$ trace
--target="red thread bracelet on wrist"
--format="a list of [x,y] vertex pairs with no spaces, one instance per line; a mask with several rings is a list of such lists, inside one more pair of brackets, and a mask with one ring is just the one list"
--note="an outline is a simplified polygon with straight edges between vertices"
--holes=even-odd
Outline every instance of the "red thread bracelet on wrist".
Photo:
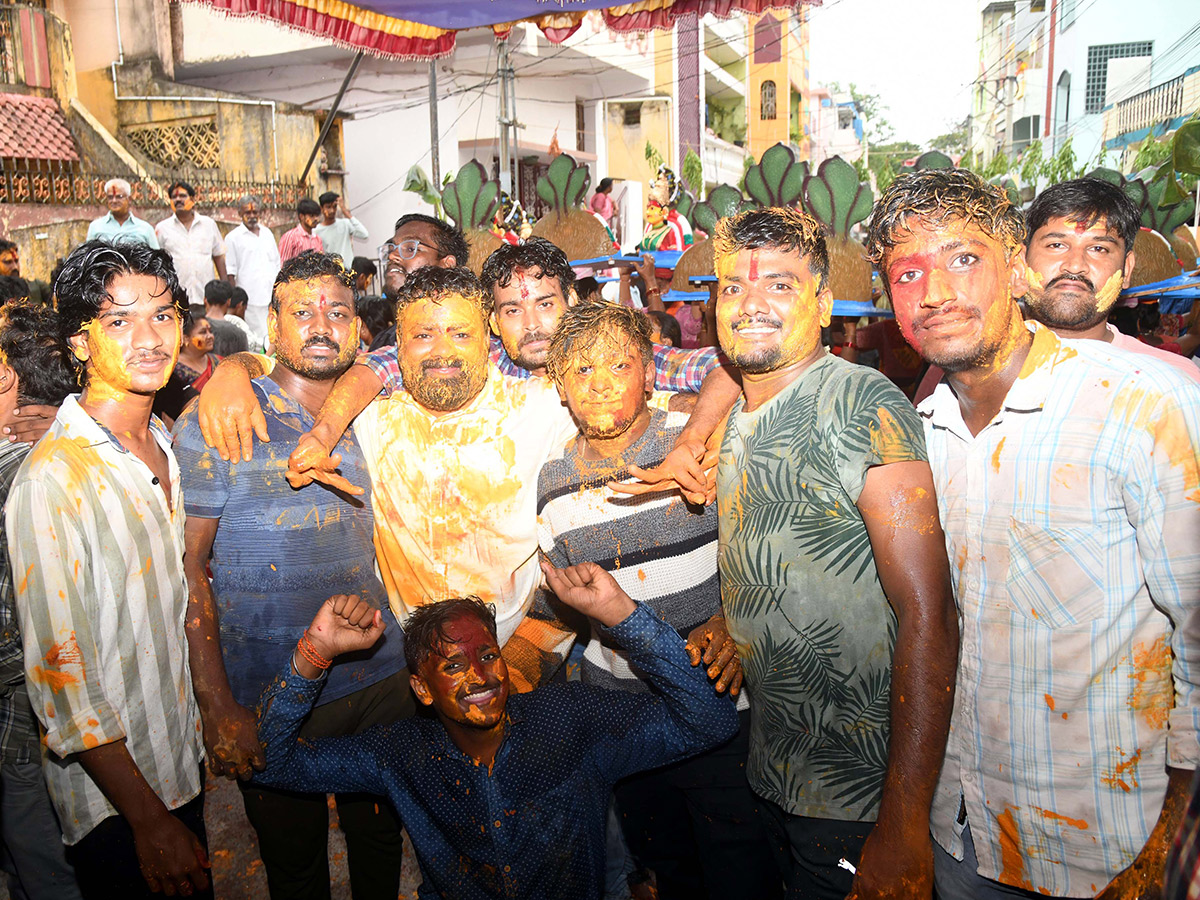
[[306,629],[297,645],[298,649],[303,657],[312,665],[316,668],[322,670],[326,670],[332,666],[332,660],[327,659],[320,654],[313,645]]

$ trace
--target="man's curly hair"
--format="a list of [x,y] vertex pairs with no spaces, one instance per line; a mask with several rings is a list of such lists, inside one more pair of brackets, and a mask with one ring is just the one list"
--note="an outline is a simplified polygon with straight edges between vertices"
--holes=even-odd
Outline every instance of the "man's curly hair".
[[478,279],[472,271],[465,267],[444,268],[435,266],[424,266],[408,274],[403,285],[397,292],[395,300],[396,320],[398,324],[406,308],[419,301],[426,300],[439,301],[446,296],[457,295],[478,305],[482,317],[485,321],[492,312],[493,300],[491,293],[483,290]]
[[722,219],[717,224],[714,235],[714,259],[743,250],[767,248],[795,252],[807,259],[810,271],[819,281],[819,290],[827,286],[829,273],[829,260],[824,227],[815,219],[801,209],[789,207],[778,207],[749,211]]
[[451,621],[462,616],[474,617],[493,637],[497,634],[494,606],[484,603],[478,596],[471,595],[461,598],[453,598],[425,604],[412,612],[404,628],[405,654],[409,670],[415,674],[429,657],[440,654],[442,644],[449,643],[451,638],[446,629]]
[[485,291],[492,293],[495,286],[508,287],[517,270],[525,271],[539,279],[553,278],[557,280],[563,297],[567,296],[576,279],[575,273],[564,252],[550,241],[532,235],[523,244],[515,245],[505,244],[491,254],[483,265],[480,276],[480,282]]
[[568,369],[571,359],[606,340],[627,340],[636,348],[645,364],[652,364],[654,360],[650,321],[641,311],[610,302],[601,301],[578,304],[564,313],[551,340],[546,362],[547,372],[559,385]]
[[1009,257],[1024,245],[1026,230],[1024,217],[1003,188],[990,184],[974,173],[961,169],[935,169],[921,171],[896,178],[876,203],[867,233],[866,249],[868,258],[877,269],[881,269],[888,252],[911,231],[910,221],[919,220],[930,225],[939,226],[954,220],[961,220],[978,227],[986,234],[1002,243]]

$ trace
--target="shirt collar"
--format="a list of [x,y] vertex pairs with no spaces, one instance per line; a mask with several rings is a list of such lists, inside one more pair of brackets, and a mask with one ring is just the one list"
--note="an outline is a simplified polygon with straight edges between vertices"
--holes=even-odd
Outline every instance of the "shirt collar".
[[314,420],[295,398],[282,389],[268,374],[252,380],[255,390],[263,396],[271,412],[275,415],[281,417],[287,416],[300,418],[305,426],[310,426]]
[[[85,447],[94,447],[109,443],[119,453],[130,454],[113,433],[89,415],[79,403],[80,393],[66,396],[55,419],[61,424],[64,435],[67,439],[76,441]],[[171,446],[171,437],[157,416],[152,415],[149,424],[150,432],[158,444],[165,449]]]
[[[1069,347],[1051,330],[1038,322],[1026,321],[1025,326],[1033,335],[1033,341],[1019,374],[1005,397],[1001,412],[1031,413],[1043,409],[1051,387],[1053,369],[1064,360],[1077,355],[1077,351]],[[943,378],[934,391],[918,408],[918,414],[934,426],[969,435],[962,417],[959,402],[947,379]]]

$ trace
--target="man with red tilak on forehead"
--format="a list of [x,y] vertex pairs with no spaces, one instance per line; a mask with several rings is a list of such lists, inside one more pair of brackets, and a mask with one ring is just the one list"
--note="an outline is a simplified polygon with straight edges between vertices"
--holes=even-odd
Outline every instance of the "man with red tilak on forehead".
[[1041,896],[1123,898],[1160,896],[1165,856],[1185,804],[1189,779],[1200,758],[1200,462],[1200,387],[1153,358],[1122,353],[1100,340],[1065,341],[1040,323],[1024,323],[1014,298],[1027,290],[1024,220],[1002,190],[963,170],[936,170],[898,178],[877,203],[868,234],[868,253],[880,272],[907,341],[948,375],[920,406],[962,624],[962,650],[951,733],[932,813],[937,888],[941,897],[1001,898]]
[[737,644],[751,696],[751,735],[747,774],[777,847],[777,860],[791,896],[830,898],[931,897],[933,855],[926,821],[949,722],[957,641],[948,569],[919,420],[904,395],[878,372],[840,360],[821,346],[821,328],[830,321],[827,248],[818,222],[797,209],[767,209],[721,220],[713,240],[718,279],[717,328],[722,349],[741,371],[743,391],[728,417],[718,467],[719,561],[723,605],[729,632]]

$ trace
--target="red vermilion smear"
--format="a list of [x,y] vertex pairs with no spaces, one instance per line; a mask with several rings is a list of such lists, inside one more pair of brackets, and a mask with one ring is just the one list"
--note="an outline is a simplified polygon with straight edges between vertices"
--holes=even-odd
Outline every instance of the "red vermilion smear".
[[326,297],[323,292],[319,298],[319,305],[322,310],[324,310],[326,306]]
[[520,291],[523,300],[529,300],[529,292],[527,279],[521,277],[520,282]]
[[758,249],[752,249],[750,255],[750,259],[748,276],[750,281],[758,281]]

